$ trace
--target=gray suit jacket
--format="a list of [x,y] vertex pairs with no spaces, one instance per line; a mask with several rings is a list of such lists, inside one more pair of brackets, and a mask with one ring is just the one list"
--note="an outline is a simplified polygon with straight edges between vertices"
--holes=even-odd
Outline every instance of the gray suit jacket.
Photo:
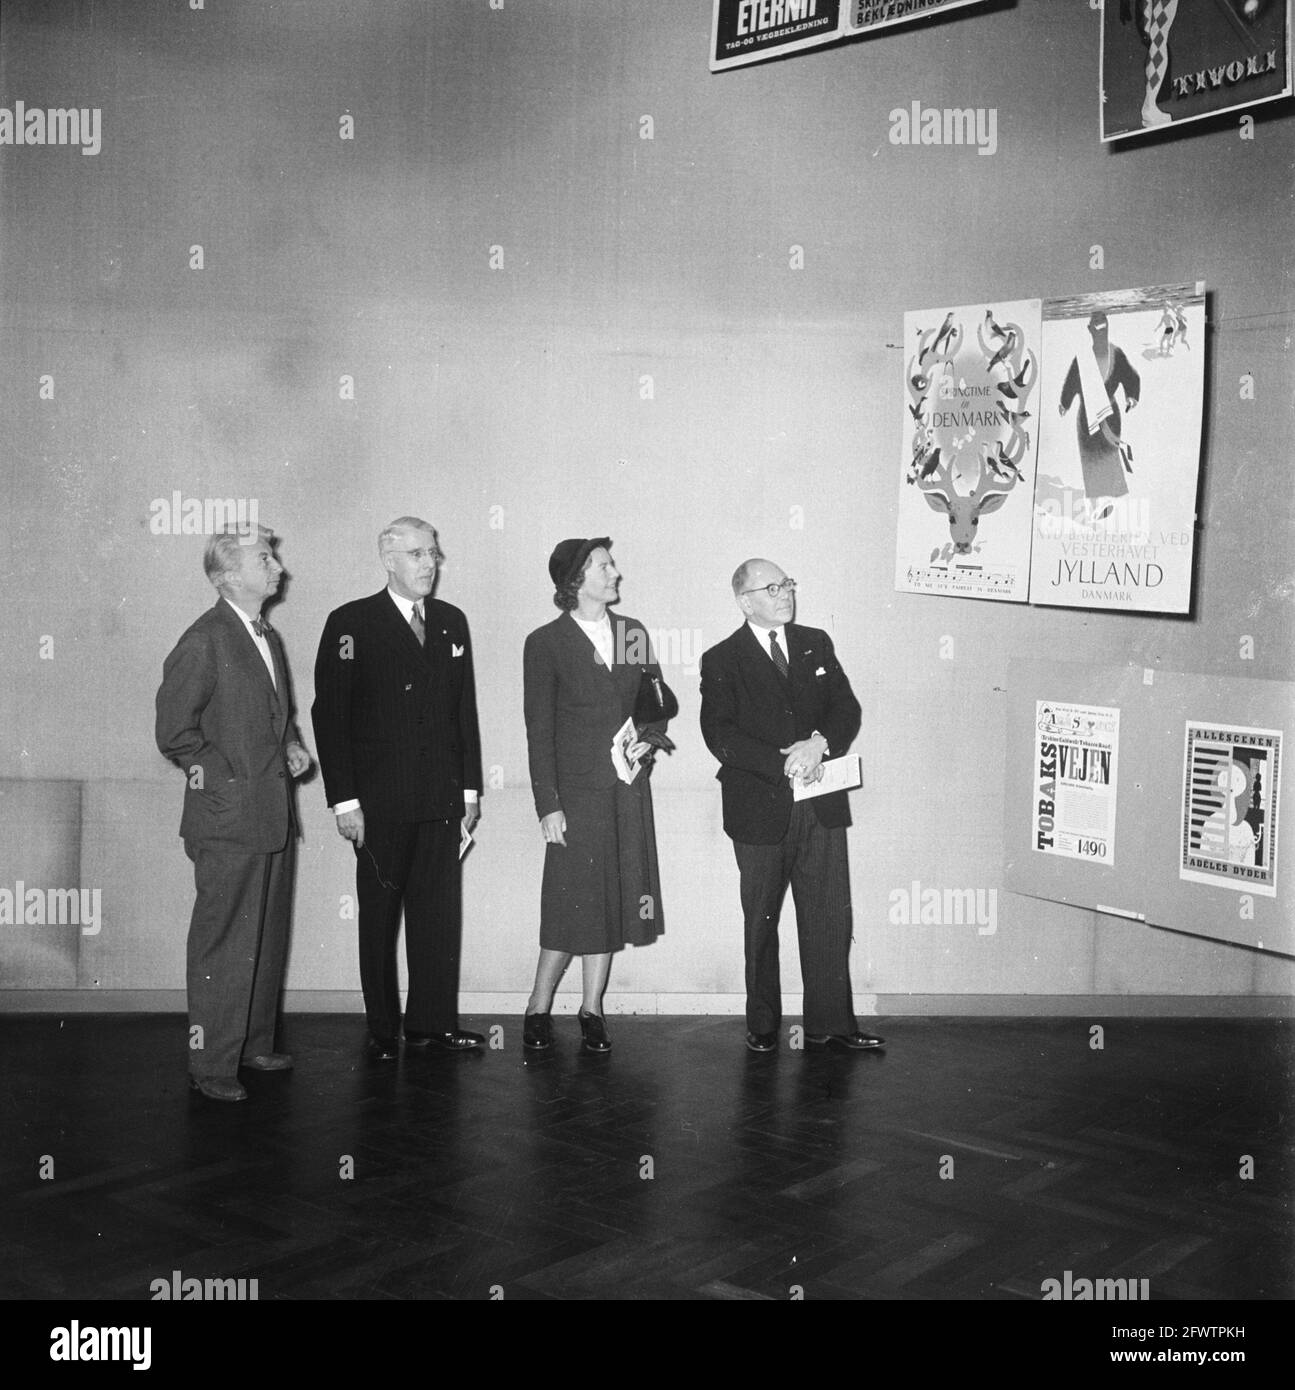
[[160,752],[183,770],[186,780],[180,835],[187,841],[220,840],[255,852],[279,852],[298,828],[291,780],[286,761],[286,745],[301,738],[294,720],[289,674],[281,638],[271,627],[267,636],[275,667],[276,688],[253,639],[229,604],[221,597],[180,638],[164,663],[163,679],[156,697],[156,741]]

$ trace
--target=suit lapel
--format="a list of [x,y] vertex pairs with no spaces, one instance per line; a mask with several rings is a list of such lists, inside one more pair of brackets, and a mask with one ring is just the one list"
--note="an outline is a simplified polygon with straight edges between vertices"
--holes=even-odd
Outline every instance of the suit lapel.
[[[576,663],[588,666],[597,677],[602,678],[612,677],[613,673],[603,662],[600,654],[592,642],[573,616],[572,612],[568,611],[558,621],[558,632],[570,655]],[[613,625],[613,638],[615,638],[615,629]]]
[[[411,625],[406,621],[386,588],[373,598],[373,612],[377,634],[407,663],[426,670],[428,663],[428,650],[420,645]],[[429,606],[431,600],[424,600],[424,611],[427,643],[431,645],[433,625]],[[440,635],[438,628],[436,633],[438,640]]]
[[267,641],[270,648],[275,672],[274,688],[272,695],[274,700],[276,729],[281,737],[286,728],[288,713],[287,684],[287,674],[282,639],[276,629],[270,628],[267,634]]
[[267,639],[275,665],[276,679],[272,680],[261,653],[246,625],[222,596],[217,601],[217,609],[220,619],[231,633],[237,650],[241,652],[246,663],[251,667],[253,679],[259,681],[271,699],[277,702],[276,681],[283,682],[282,663],[275,655],[275,644],[273,640]]
[[807,650],[807,640],[802,630],[794,624],[787,624],[784,629],[789,665],[789,683],[794,691],[801,691],[811,684],[810,676],[814,655],[812,649]]
[[419,649],[416,636],[414,644],[420,658],[435,684],[441,687],[447,687],[451,678],[452,663],[455,659],[453,638],[437,615],[436,607],[429,597],[424,603],[426,646]]
[[624,698],[629,700],[631,710],[638,693],[648,658],[648,651],[630,650],[627,639],[627,623],[618,615],[611,615],[611,626],[613,645],[613,665],[611,673]]
[[748,623],[743,624],[737,635],[739,648],[745,666],[780,700],[786,699],[787,686],[774,664],[768,650],[756,636]]

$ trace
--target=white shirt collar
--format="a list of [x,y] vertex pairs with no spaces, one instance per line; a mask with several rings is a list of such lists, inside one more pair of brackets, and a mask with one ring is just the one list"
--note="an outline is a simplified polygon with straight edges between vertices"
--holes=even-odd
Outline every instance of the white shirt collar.
[[387,592],[400,611],[407,623],[410,619],[416,601],[423,605],[423,611],[424,621],[426,621],[427,611],[427,599],[414,600],[404,597],[388,586]]
[[[251,635],[256,639],[257,635],[253,629],[253,623],[255,620],[247,615],[242,609],[222,595],[222,598],[236,615],[241,619]],[[264,624],[263,615],[257,615]]]
[[[257,633],[253,626],[254,619],[248,617],[246,613],[236,605],[225,599],[229,606],[242,620],[249,635],[256,645],[260,656],[266,668],[273,686],[277,691],[277,678],[274,668],[274,663],[268,639],[265,635]],[[264,624],[263,615],[259,616]]]
[[614,666],[615,656],[615,641],[609,614],[605,610],[601,619],[592,621],[579,618],[572,609],[572,616],[580,629],[590,641],[601,658],[604,665],[610,670]]
[[758,640],[762,648],[768,653],[769,649],[769,632],[776,633],[779,645],[785,656],[788,650],[785,628],[785,624],[770,628],[760,626],[748,619],[747,624]]

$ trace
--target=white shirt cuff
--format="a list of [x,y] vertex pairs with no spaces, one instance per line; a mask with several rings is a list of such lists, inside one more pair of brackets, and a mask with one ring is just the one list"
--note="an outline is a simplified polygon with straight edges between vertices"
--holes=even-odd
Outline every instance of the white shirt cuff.
[[[361,802],[357,799],[337,803],[332,809],[337,816],[353,810],[359,809]],[[465,803],[474,804],[479,801],[479,792],[471,789],[465,789],[463,794]]]

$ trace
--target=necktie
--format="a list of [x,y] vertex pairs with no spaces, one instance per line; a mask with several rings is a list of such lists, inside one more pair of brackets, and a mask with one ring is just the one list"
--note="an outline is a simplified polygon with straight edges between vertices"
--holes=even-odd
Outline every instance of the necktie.
[[[270,630],[270,624],[259,616],[251,622],[252,631],[257,637],[267,641],[267,650],[268,646],[267,634]],[[267,669],[272,685],[277,693],[277,679],[273,667],[273,661],[272,657],[267,663]]]
[[787,679],[789,674],[788,663],[778,643],[775,629],[770,629],[769,633],[770,647],[770,655],[781,677]]
[[414,604],[411,613],[410,624],[420,645],[425,647],[425,635],[426,631],[420,604]]

